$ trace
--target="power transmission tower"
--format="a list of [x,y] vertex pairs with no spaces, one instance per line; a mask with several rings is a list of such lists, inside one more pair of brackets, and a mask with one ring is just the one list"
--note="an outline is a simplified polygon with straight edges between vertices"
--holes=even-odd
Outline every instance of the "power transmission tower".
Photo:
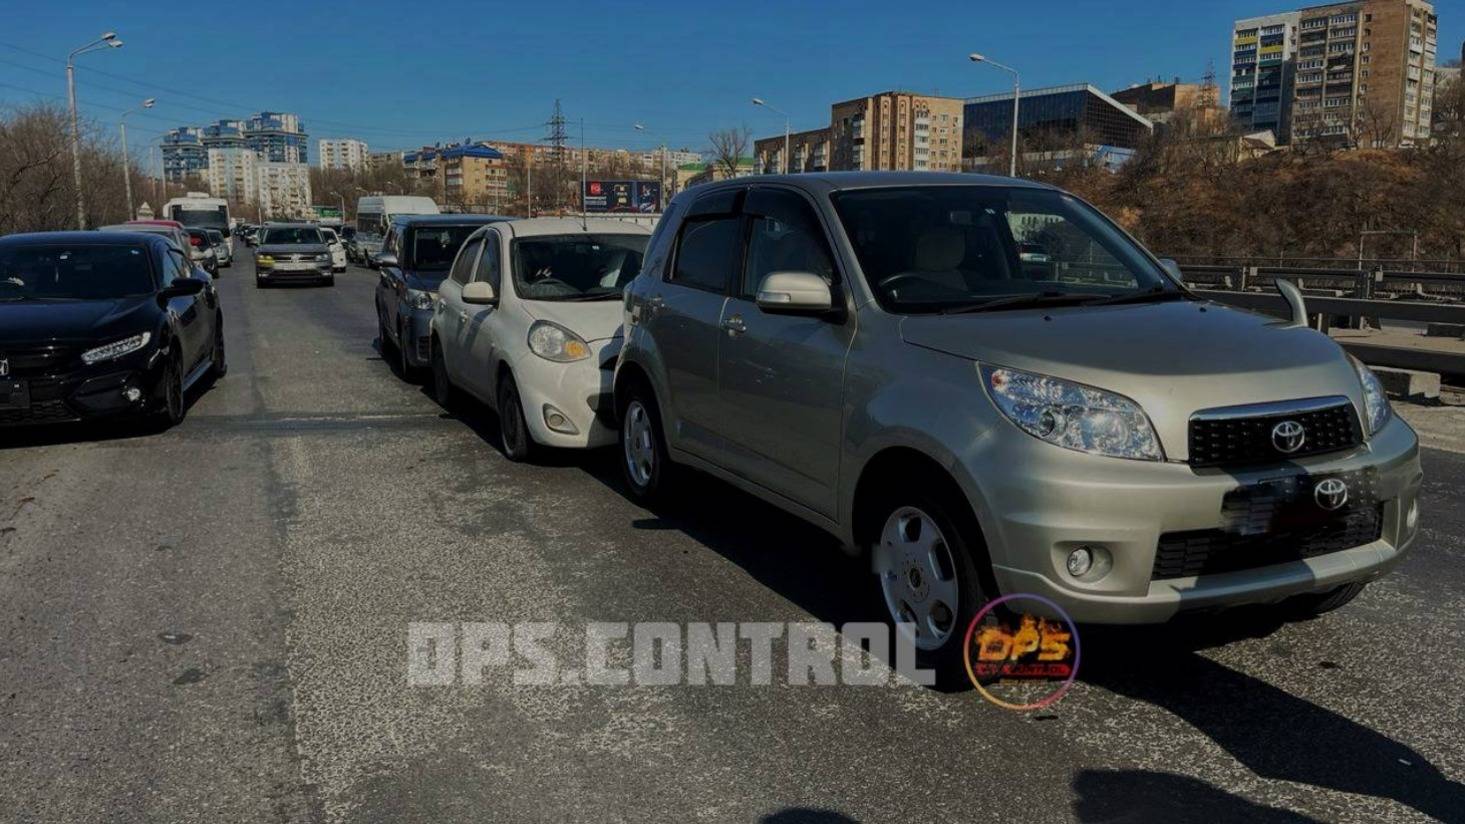
[[550,143],[552,160],[557,165],[563,167],[566,161],[565,148],[568,138],[566,127],[567,121],[562,112],[560,100],[556,99],[552,116],[547,123],[548,133],[543,140]]

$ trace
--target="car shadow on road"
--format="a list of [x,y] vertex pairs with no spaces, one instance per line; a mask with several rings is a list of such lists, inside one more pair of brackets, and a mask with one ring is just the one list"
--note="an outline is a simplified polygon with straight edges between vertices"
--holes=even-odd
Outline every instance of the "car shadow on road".
[[1217,822],[1255,822],[1259,824],[1318,824],[1320,820],[1286,810],[1252,802],[1195,778],[1157,771],[1088,769],[1079,771],[1072,784],[1076,797],[1072,810],[1075,820],[1082,822],[1166,822],[1170,824],[1213,824]]
[[820,808],[798,807],[790,807],[765,816],[759,819],[759,824],[859,824],[859,820],[836,811]]
[[[69,444],[116,442],[151,437],[165,433],[169,428],[153,418],[114,418],[89,421],[76,421],[64,423],[0,427],[0,451]],[[206,378],[199,381],[187,391],[186,400],[190,412],[214,387],[214,382]],[[185,417],[183,427],[189,423]]]
[[[1202,655],[1201,650],[1249,637],[1266,637],[1279,627],[1276,612],[1257,609],[1183,618],[1152,628],[1085,628],[1083,666],[1078,677],[1084,682],[1170,712],[1204,734],[1259,777],[1392,800],[1440,820],[1461,820],[1465,813],[1465,784],[1447,777],[1416,750],[1347,717]],[[1127,776],[1127,781],[1163,781],[1153,776]],[[1222,815],[1213,819],[1251,818]],[[1380,687],[1387,675],[1380,669]]]

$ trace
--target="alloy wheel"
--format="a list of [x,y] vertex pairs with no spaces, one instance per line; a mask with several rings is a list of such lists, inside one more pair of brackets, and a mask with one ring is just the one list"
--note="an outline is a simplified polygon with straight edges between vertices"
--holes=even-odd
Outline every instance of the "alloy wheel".
[[654,475],[657,459],[654,429],[648,411],[639,399],[633,399],[625,410],[625,421],[622,427],[622,444],[629,477],[636,486],[642,488],[649,486]]

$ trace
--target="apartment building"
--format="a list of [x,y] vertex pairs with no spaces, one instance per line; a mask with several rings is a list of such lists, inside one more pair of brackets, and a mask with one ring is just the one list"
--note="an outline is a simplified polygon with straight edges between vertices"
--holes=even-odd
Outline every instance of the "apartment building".
[[365,169],[370,155],[367,143],[358,139],[350,138],[322,139],[318,141],[318,153],[320,168],[325,169],[359,172]]
[[182,183],[189,178],[207,175],[208,153],[202,142],[203,131],[200,127],[182,126],[165,132],[161,139],[161,152],[164,178],[169,182]]
[[261,155],[262,160],[280,163],[308,163],[308,137],[298,116],[290,113],[272,112],[259,112],[244,121],[244,136],[247,144]]
[[496,213],[502,211],[510,199],[509,166],[503,154],[492,147],[469,145],[451,147],[441,150],[437,155],[441,191],[444,203],[466,208],[473,211]]
[[1237,21],[1232,34],[1231,102],[1234,116],[1251,132],[1273,127],[1280,143],[1319,140],[1354,146],[1388,147],[1409,146],[1428,141],[1433,105],[1438,22],[1433,5],[1425,0],[1362,0],[1309,7],[1283,14]]
[[244,146],[231,146],[220,148],[209,148],[207,175],[209,192],[216,197],[224,198],[239,204],[254,204],[258,202],[259,183],[257,166],[258,158],[254,151]]
[[258,192],[257,197],[261,215],[266,219],[303,219],[313,214],[309,168],[306,163],[259,160],[255,163]]
[[829,144],[830,168],[834,170],[890,170],[959,171],[961,163],[964,103],[961,99],[929,96],[897,90],[836,103],[832,106]]
[[[823,128],[792,133],[788,137],[790,163],[787,170],[791,173],[830,171],[832,128]],[[755,140],[754,153],[759,174],[777,174],[784,172],[784,161],[785,139],[783,135]]]

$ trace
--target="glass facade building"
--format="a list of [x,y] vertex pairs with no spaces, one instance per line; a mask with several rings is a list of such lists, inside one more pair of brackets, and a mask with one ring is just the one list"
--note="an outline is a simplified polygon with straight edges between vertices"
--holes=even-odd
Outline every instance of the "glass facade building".
[[171,182],[181,182],[191,176],[202,176],[206,172],[208,165],[208,152],[202,142],[203,129],[188,126],[173,129],[165,133],[161,140],[162,161],[165,179]]
[[[1137,148],[1154,129],[1151,122],[1093,86],[1085,84],[1022,90],[1019,108],[1019,131],[1023,140],[1031,142],[1045,134],[1060,137],[1079,136],[1085,144],[1131,149]],[[1005,150],[1011,134],[1013,99],[1011,92],[967,99],[964,110],[963,157],[969,159],[986,155],[998,148]]]

